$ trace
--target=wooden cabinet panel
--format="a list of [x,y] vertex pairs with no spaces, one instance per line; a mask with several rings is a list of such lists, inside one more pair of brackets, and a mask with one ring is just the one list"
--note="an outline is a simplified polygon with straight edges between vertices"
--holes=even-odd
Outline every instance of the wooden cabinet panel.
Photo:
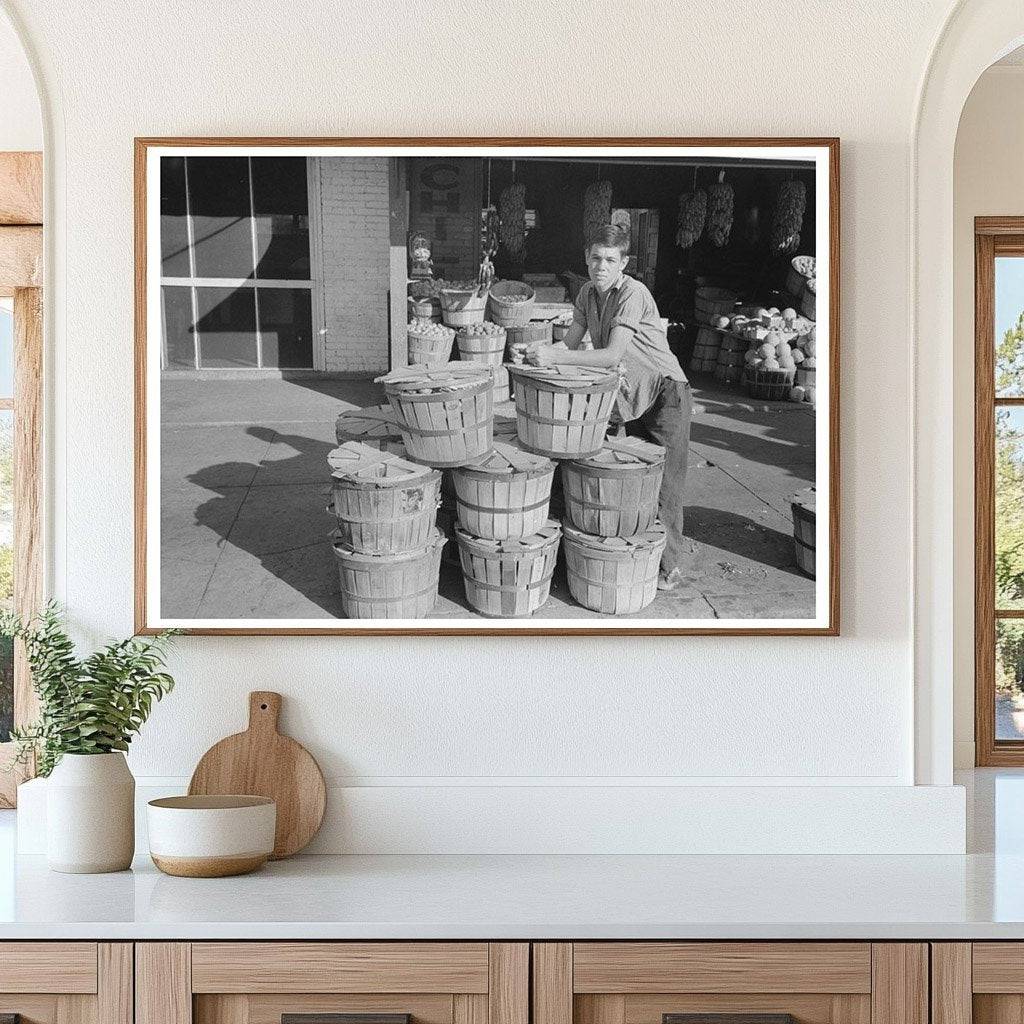
[[970,943],[936,943],[931,945],[930,995],[932,1024],[970,1024],[972,1015],[972,949]]
[[918,943],[877,943],[872,945],[872,989],[871,1024],[929,1024],[929,974],[927,945]]
[[132,1024],[132,945],[128,943],[0,943],[0,1015],[18,1015],[23,1024]]
[[190,1024],[192,1016],[191,995],[191,951],[189,943],[138,943],[135,949],[135,1024]]
[[193,943],[191,965],[193,993],[262,992],[294,992],[298,993],[347,992],[487,993],[489,960],[487,943]]
[[798,992],[817,993],[871,993],[871,945],[866,943],[768,943],[575,943],[573,955],[574,991],[578,993],[741,992],[760,993]]
[[95,994],[97,990],[97,944],[86,942],[0,942],[0,993],[46,993]]
[[569,943],[535,943],[532,950],[533,964],[533,1024],[572,1024],[573,1016],[573,945]]
[[1024,942],[973,943],[972,968],[972,990],[976,993],[1024,993]]

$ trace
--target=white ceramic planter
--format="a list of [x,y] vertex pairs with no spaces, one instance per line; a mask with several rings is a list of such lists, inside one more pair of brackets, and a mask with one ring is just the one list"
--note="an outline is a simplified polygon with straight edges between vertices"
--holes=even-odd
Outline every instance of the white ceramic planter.
[[121,752],[91,755],[65,754],[47,780],[47,863],[53,871],[72,873],[99,873],[125,870],[130,866],[134,853],[134,803],[135,781]]

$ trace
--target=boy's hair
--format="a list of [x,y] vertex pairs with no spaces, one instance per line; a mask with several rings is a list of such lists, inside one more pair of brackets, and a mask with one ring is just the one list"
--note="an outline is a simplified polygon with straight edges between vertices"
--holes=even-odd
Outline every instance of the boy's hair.
[[587,240],[586,250],[589,254],[591,247],[595,245],[618,248],[622,256],[628,256],[630,249],[630,230],[621,225],[607,224],[592,231]]

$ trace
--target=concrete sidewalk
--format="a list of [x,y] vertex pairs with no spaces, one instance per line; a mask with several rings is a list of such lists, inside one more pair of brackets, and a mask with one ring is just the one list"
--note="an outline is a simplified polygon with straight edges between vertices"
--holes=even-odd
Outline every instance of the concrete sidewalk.
[[[312,379],[201,380],[167,377],[162,381],[161,496],[161,580],[163,616],[178,618],[342,618],[335,561],[328,536],[335,523],[326,510],[330,491],[326,455],[335,446],[334,421],[341,409],[382,403],[382,390],[371,382]],[[688,486],[687,534],[692,538],[694,564],[681,590],[660,596],[637,617],[670,619],[811,617],[814,613],[814,584],[794,564],[790,497],[814,481],[814,415],[810,406],[752,402],[735,389],[709,386],[703,380],[694,384],[695,401]],[[446,564],[433,618],[477,617],[466,604],[459,570]],[[577,605],[569,595],[561,566],[555,576],[551,598],[534,618],[606,618]]]

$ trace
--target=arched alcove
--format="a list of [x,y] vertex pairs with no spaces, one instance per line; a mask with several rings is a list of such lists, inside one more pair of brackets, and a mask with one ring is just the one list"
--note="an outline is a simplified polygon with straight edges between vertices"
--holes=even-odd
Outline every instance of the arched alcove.
[[954,351],[954,271],[953,266],[954,150],[961,114],[975,82],[992,63],[1024,42],[1024,9],[1018,0],[961,0],[950,14],[939,35],[921,84],[912,137],[910,169],[914,192],[909,228],[915,260],[911,309],[914,346],[915,527],[914,546],[914,641],[916,709],[915,778],[921,784],[947,784],[952,780],[953,751],[954,611],[954,522],[957,507],[953,472],[956,432],[953,415]]

